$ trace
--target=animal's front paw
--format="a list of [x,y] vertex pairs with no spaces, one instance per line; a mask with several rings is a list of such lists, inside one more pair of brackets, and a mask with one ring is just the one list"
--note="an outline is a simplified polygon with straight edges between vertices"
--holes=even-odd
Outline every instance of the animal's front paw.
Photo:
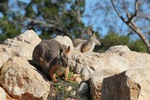
[[65,78],[65,81],[68,82],[69,82],[68,78]]
[[59,81],[56,79],[51,80],[56,83]]

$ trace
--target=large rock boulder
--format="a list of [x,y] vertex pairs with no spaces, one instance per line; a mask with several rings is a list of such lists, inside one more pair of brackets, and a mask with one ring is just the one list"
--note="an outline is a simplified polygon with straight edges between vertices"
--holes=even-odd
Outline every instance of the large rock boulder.
[[[28,30],[23,33],[11,39],[7,39],[3,42],[5,45],[12,46],[16,46],[16,48],[19,44],[16,43],[20,42],[19,41],[23,43],[31,44],[33,47],[34,48],[40,41],[41,43],[41,40],[37,34],[38,33],[36,33],[32,30]],[[17,40],[18,42],[16,42]]]
[[17,36],[11,39],[7,39],[2,43],[4,44],[0,44],[0,69],[4,63],[10,58],[14,56],[18,56],[24,59],[31,60],[32,58],[32,53],[34,48],[37,44],[41,42],[41,40],[36,33],[33,30],[29,30],[25,32],[24,33]]
[[[115,52],[116,53],[109,51],[111,52],[101,53],[93,53],[95,52],[89,53],[80,53],[79,51],[75,51],[71,53],[70,54],[69,59],[70,57],[71,66],[74,66],[75,72],[76,72],[82,75],[82,77],[84,80],[88,80],[89,79],[91,74],[96,71],[107,70],[112,70],[117,72],[121,72],[126,70],[129,69],[130,69],[130,61],[123,56],[124,51],[123,53],[122,51],[122,54]],[[132,52],[128,49],[129,50],[125,52]]]
[[6,100],[6,93],[4,89],[0,87],[0,100]]
[[71,51],[75,50],[74,49],[74,47],[72,41],[68,36],[63,36],[59,35],[54,38],[54,39],[59,42],[59,43],[67,46],[67,47],[70,46],[71,47]]
[[8,47],[5,45],[0,44],[0,69],[2,66],[11,56],[8,52],[4,51],[6,50],[4,49]]
[[29,30],[11,39],[7,39],[2,43],[4,44],[0,44],[0,69],[1,67],[0,74],[0,84],[4,90],[8,93],[7,95],[7,99],[11,98],[12,99],[11,97],[18,99],[27,100],[36,100],[34,99],[46,100],[50,90],[50,85],[49,83],[40,72],[31,65],[29,64],[28,60],[31,60],[32,58],[32,53],[34,48],[37,44],[41,42],[41,40],[36,33],[32,30]]
[[50,91],[50,86],[48,81],[46,80],[45,79],[37,69],[36,69],[25,60],[19,57],[15,56],[11,58],[2,66],[2,68],[0,72],[0,83],[2,86],[6,91],[8,93],[13,97],[18,99],[25,100],[46,100],[46,98],[48,95]]
[[101,92],[102,85],[104,78],[109,77],[119,72],[116,72],[116,70],[100,70],[102,71],[97,71],[91,74],[90,77],[90,89],[92,97],[93,100],[103,100],[102,97],[102,90]]
[[9,56],[18,56],[25,59],[29,60],[32,59],[32,53],[35,46],[40,42],[41,42],[41,40],[36,33],[32,30],[29,30],[25,32],[22,34],[21,34],[14,38],[10,39],[6,39],[3,43],[5,46],[4,48],[3,46],[4,53],[5,51],[8,55],[9,53]]
[[148,68],[144,67],[146,68],[141,68],[131,69],[126,71],[119,74],[113,75],[114,76],[104,78],[102,83],[101,90],[101,99],[104,100],[135,100],[149,100],[150,98],[150,94],[149,96],[150,90],[150,78],[149,80],[150,72],[150,68]]

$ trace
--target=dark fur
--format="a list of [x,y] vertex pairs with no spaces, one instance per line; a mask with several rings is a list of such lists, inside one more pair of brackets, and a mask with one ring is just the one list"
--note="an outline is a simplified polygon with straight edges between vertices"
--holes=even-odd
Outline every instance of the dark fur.
[[[56,40],[50,39],[48,40],[44,40],[38,44],[35,48],[33,52],[33,55],[32,55],[34,63],[38,65],[40,65],[41,68],[43,73],[49,78],[49,72],[52,66],[56,64],[58,60],[62,61],[62,64],[65,65],[66,61],[64,61],[64,59],[62,55],[61,54],[66,48],[66,46],[62,45],[58,42]],[[49,62],[49,65],[40,64],[40,57],[42,58],[47,62]]]

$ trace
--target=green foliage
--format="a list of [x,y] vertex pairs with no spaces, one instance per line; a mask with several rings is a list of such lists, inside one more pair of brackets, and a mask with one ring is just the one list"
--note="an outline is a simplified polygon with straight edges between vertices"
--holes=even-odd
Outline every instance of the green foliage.
[[[0,17],[0,29],[3,36],[1,34],[0,38],[6,38],[15,36],[23,31],[28,29],[32,29],[41,33],[40,36],[43,39],[50,38],[54,36],[55,35],[66,35],[70,37],[74,36],[75,37],[80,34],[80,32],[84,27],[84,25],[82,21],[81,22],[81,17],[83,14],[85,6],[85,1],[81,0],[82,1],[78,0],[73,1],[69,0],[55,0],[57,1],[51,0],[31,0],[31,2],[27,3],[26,3],[22,1],[15,2],[15,3],[11,5],[9,4],[10,2],[11,1],[8,0],[0,2],[0,5],[4,5],[5,6],[0,6],[1,10],[0,11],[2,15],[2,17]],[[17,7],[18,7],[18,9],[14,8]],[[80,13],[78,12],[79,10],[80,12]]]
[[1,35],[0,33],[0,43],[1,43],[8,37],[5,35]]
[[[35,25],[37,26],[38,25],[38,30],[42,31],[41,32],[41,37],[45,38],[47,38],[43,36],[48,36],[44,34],[46,33],[52,35],[53,33],[59,35],[57,34],[66,35],[72,37],[73,34],[76,33],[77,29],[81,28],[81,30],[84,26],[84,24],[83,23],[78,21],[78,12],[77,14],[78,9],[77,9],[78,7],[83,8],[84,8],[84,1],[78,1],[78,2],[83,5],[78,5],[75,1],[65,0],[64,0],[53,2],[50,0],[39,1],[37,0],[32,0],[30,4],[27,7],[25,16],[31,18],[37,18],[41,19],[42,17],[43,22],[47,23],[49,25],[42,25],[33,23],[34,24],[28,24],[31,29],[37,30],[37,27],[35,27]],[[80,9],[81,11],[81,16],[84,11],[84,9]],[[37,9],[35,10],[33,10],[33,7]],[[35,16],[30,16],[30,15],[34,15]],[[32,8],[32,13],[31,11]],[[78,33],[79,35],[79,32]]]
[[[59,80],[59,82],[57,83],[53,83],[50,85],[54,87],[51,89],[51,92],[54,92],[49,94],[49,98],[51,98],[53,100],[66,100],[68,98],[78,100],[89,100],[88,97],[88,96],[81,95],[77,93],[77,88],[78,90],[79,86],[77,83],[73,82],[66,82]],[[67,89],[70,85],[72,88],[71,90],[67,90]]]
[[7,21],[10,20],[6,17],[2,17],[4,18],[0,19],[0,26],[2,27],[0,27],[3,31],[2,32],[4,33],[0,34],[0,42],[1,42],[7,38],[12,38],[16,36],[20,33],[21,30],[19,26],[18,28],[14,23],[16,22],[12,21]]
[[74,76],[74,72],[70,71],[68,76],[68,80],[69,79]]
[[131,50],[139,52],[147,52],[146,46],[144,44],[141,40],[138,40],[130,42],[129,47]]
[[118,34],[114,33],[110,33],[107,35],[102,39],[101,40],[101,44],[102,44],[100,48],[101,48],[100,51],[100,52],[104,52],[105,51],[110,47],[116,45],[128,45],[129,41],[129,37],[125,36],[119,36]]
[[99,52],[104,52],[109,48],[112,46],[119,45],[127,45],[131,50],[139,52],[146,52],[147,50],[145,46],[141,40],[139,39],[138,39],[134,41],[129,37],[127,36],[119,36],[118,34],[114,33],[111,33],[107,34],[102,40],[101,38],[102,45],[98,48],[96,49],[98,49],[97,52],[99,49]]

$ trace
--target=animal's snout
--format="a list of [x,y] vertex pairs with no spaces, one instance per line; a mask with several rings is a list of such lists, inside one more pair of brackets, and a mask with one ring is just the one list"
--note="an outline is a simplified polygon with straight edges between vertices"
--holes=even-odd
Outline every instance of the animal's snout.
[[97,45],[100,46],[101,44],[101,42],[99,38],[97,38]]
[[100,40],[98,43],[99,47],[101,44]]
[[64,59],[62,59],[61,58],[60,63],[62,67],[67,67],[68,65],[68,58]]

